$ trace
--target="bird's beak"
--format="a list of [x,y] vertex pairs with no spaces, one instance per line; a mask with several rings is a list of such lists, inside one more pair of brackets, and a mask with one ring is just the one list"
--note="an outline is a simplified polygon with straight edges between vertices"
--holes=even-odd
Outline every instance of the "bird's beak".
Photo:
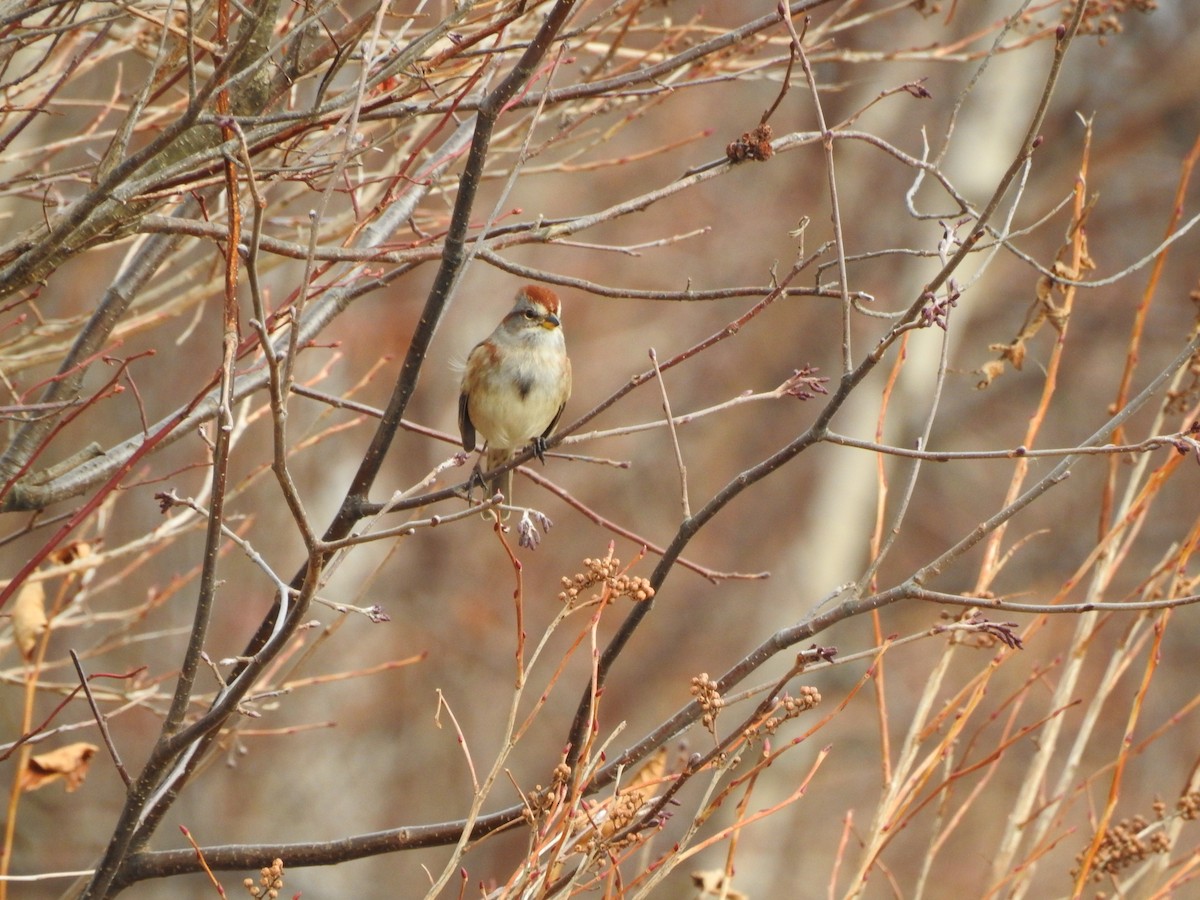
[[561,323],[559,318],[555,315],[551,313],[547,313],[541,321],[542,327],[548,330],[553,328],[560,327]]

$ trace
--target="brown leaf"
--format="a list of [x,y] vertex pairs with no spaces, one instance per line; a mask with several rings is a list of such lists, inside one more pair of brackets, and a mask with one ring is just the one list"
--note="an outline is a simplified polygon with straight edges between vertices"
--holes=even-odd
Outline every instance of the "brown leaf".
[[30,660],[41,638],[48,626],[48,621],[45,611],[45,593],[42,581],[26,583],[19,592],[12,611],[14,638],[25,660]]
[[998,377],[1005,371],[1005,365],[1003,361],[999,360],[992,360],[985,364],[978,372],[982,376],[982,380],[977,383],[976,387],[981,390],[986,388]]
[[23,791],[31,791],[36,790],[59,778],[65,779],[66,792],[72,792],[78,788],[86,778],[90,761],[97,749],[96,745],[81,742],[64,746],[52,751],[30,757],[25,769],[20,776],[20,786]]
[[[1055,296],[1073,290],[1060,281],[1080,281],[1087,272],[1095,268],[1095,264],[1088,254],[1085,224],[1094,203],[1092,199],[1072,225],[1069,241],[1061,246],[1051,269],[1054,278],[1043,276],[1038,281],[1035,291],[1035,299],[1028,310],[1020,332],[1009,344],[991,344],[988,349],[999,354],[999,359],[991,361],[978,371],[983,379],[975,385],[979,389],[985,389],[1005,371],[1005,360],[1017,370],[1021,370],[1025,359],[1027,342],[1034,338],[1047,323],[1061,335],[1065,329],[1069,316],[1067,304],[1054,303]],[[1077,259],[1077,263],[1067,264],[1066,258]]]
[[662,781],[666,767],[667,749],[662,747],[646,761],[644,765],[636,772],[625,786],[624,790],[637,790],[645,787],[656,786]]

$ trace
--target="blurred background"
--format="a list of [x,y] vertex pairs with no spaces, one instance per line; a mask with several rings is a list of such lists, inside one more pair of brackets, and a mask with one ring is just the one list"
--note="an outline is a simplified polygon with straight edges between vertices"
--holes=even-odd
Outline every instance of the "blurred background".
[[[322,606],[274,676],[287,693],[257,701],[164,820],[151,849],[182,848],[181,824],[203,845],[329,840],[376,830],[460,819],[501,745],[515,677],[514,569],[488,523],[474,517],[348,553],[320,593],[335,604],[382,608],[388,623]],[[865,136],[836,140],[833,153],[850,288],[873,297],[850,322],[856,364],[939,270],[938,242],[973,227],[931,176],[911,194],[916,170],[879,145],[932,160],[977,212],[1012,162],[1044,89],[1058,26],[1073,4],[828,2],[814,9],[806,41],[828,127]],[[827,163],[820,142],[808,139],[552,243],[529,240],[496,251],[508,263],[612,290],[558,284],[576,386],[562,422],[572,422],[658,359],[666,361],[745,314],[796,261],[825,247],[792,287],[837,289]],[[694,538],[682,556],[714,572],[771,575],[710,580],[677,565],[618,664],[601,701],[601,735],[615,756],[687,702],[692,676],[722,673],[866,570],[885,477],[885,521],[892,522],[911,462],[826,443],[812,448],[737,498]],[[1069,49],[1032,164],[1005,198],[993,226],[1011,220],[1012,246],[1047,269],[1070,240],[1072,190],[1086,171],[1088,279],[1108,278],[1151,256],[1170,226],[1183,163],[1200,134],[1194,74],[1200,55],[1200,6],[1099,2]],[[717,160],[779,97],[787,65],[787,32],[776,24],[692,68],[597,99],[548,104],[532,133],[533,156],[506,182],[534,110],[507,112],[472,221],[506,226],[589,215],[670,186],[688,172]],[[192,619],[204,534],[200,519],[160,511],[156,491],[207,497],[206,438],[193,432],[139,463],[75,536],[112,555],[71,585],[70,607],[53,629],[32,721],[42,722],[76,681],[65,650],[75,648],[92,672],[145,672],[105,686],[114,740],[135,772],[156,735]],[[831,750],[800,800],[739,833],[733,887],[753,898],[847,893],[889,769],[948,640],[931,636],[892,648],[875,665],[887,678],[854,692],[872,657],[801,676],[825,701],[772,738],[781,747],[848,700],[826,725],[764,772],[750,806],[762,809],[791,796],[825,746]],[[1028,340],[1025,360],[981,391],[981,369],[1018,335],[1037,296],[1039,272],[1010,248],[976,252],[954,276],[962,290],[947,327],[912,332],[901,368],[894,348],[831,423],[839,434],[911,449],[933,413],[929,446],[944,451],[1009,449],[1024,443],[1060,333],[1048,324]],[[978,673],[998,666],[960,748],[968,761],[1004,745],[1003,765],[965,776],[959,790],[980,792],[936,849],[938,800],[889,838],[862,896],[1009,896],[991,865],[1031,759],[1078,621],[995,613],[1028,632],[1021,652],[965,645],[955,649],[934,709],[954,709]],[[679,474],[669,432],[660,427],[569,444],[534,469],[587,509],[639,537],[621,537],[519,474],[514,494],[554,520],[536,551],[520,550],[527,654],[561,609],[559,582],[608,550],[646,577],[658,560],[639,543],[668,544],[682,520]],[[91,440],[111,448],[202,391],[220,364],[222,249],[210,238],[189,238],[154,278],[104,352],[132,362],[123,393],[93,405],[55,434],[38,465],[65,460]],[[1136,707],[1138,741],[1174,717],[1167,740],[1149,741],[1127,766],[1116,817],[1148,814],[1154,797],[1173,803],[1196,761],[1194,610],[1180,609],[1158,650],[1154,689],[1133,707],[1148,650],[1137,644],[1071,783],[1076,796],[1037,853],[1032,896],[1063,895],[1110,785],[1102,776]],[[1112,414],[1142,301],[1148,297],[1130,392],[1135,394],[1181,350],[1196,320],[1197,238],[1187,233],[1151,277],[1151,265],[1075,297],[1057,380],[1036,446],[1075,447]],[[146,21],[118,18],[100,58],[71,80],[0,156],[4,235],[13,238],[82,196],[124,110],[147,76]],[[842,308],[836,296],[783,297],[732,336],[662,375],[673,413],[680,416],[776,388],[796,370],[815,366],[834,388],[842,366]],[[986,590],[1028,604],[1088,600],[1107,483],[1145,487],[1144,462],[1095,456],[1013,521],[1000,550],[1013,555]],[[476,259],[467,268],[433,342],[405,419],[445,436],[401,433],[372,499],[410,488],[456,452],[457,364],[495,325],[526,278]],[[386,404],[437,266],[433,258],[352,303],[299,358],[298,383],[380,409]],[[612,71],[632,71],[773,12],[772,2],[582,3],[551,87],[587,82],[613,46]],[[2,308],[6,404],[31,403],[138,238],[130,236],[80,252]],[[897,585],[1003,507],[1016,460],[925,463],[876,587]],[[124,790],[102,748],[77,793],[52,785],[21,798],[10,872],[20,874],[86,869],[105,848]],[[693,512],[740,473],[798,437],[826,402],[820,397],[762,399],[698,418],[677,429]],[[553,679],[553,692],[510,758],[484,810],[505,808],[551,777],[589,671],[587,639],[555,679],[555,668],[588,623],[582,610],[553,633],[531,673],[522,717]],[[284,580],[303,565],[306,550],[270,472],[271,428],[261,391],[239,406],[227,521]],[[291,473],[318,532],[332,519],[371,436],[375,419],[301,396],[290,401]],[[358,123],[364,148],[330,199],[320,245],[339,247],[380,200],[380,185],[411,152],[423,161],[447,137],[431,117],[380,116]],[[1137,600],[1164,561],[1184,563],[1195,532],[1200,470],[1191,459],[1174,470],[1094,600]],[[288,872],[285,891],[312,897],[419,897],[450,855],[447,847]],[[238,655],[273,601],[273,584],[239,547],[225,547],[208,653],[214,661]],[[844,656],[874,649],[882,637],[920,635],[942,622],[940,607],[907,602],[844,621],[814,639]],[[265,235],[302,244],[327,180],[265,182]],[[466,856],[463,896],[506,879],[528,846],[520,827],[490,838]],[[1114,614],[1092,627],[1075,698],[1094,694],[1110,657],[1133,640],[1139,616]],[[454,198],[460,159],[390,246],[436,248]],[[770,123],[776,137],[818,130],[813,99],[798,61]],[[21,734],[26,668],[6,628],[0,697],[3,742]],[[585,432],[662,420],[662,391],[652,380],[586,425]],[[6,513],[0,573],[10,579],[52,533]],[[304,281],[305,261],[264,255],[263,288],[270,308],[282,307]],[[1129,423],[1129,442],[1184,426],[1190,375],[1171,414],[1155,399]],[[696,897],[690,871],[725,867],[729,844],[720,842],[693,857],[656,890],[661,897]],[[699,779],[680,792],[678,811],[636,859],[649,863],[683,833],[704,789]],[[393,3],[383,23],[410,39],[451,5]],[[983,545],[956,560],[930,587],[952,593],[978,590]],[[204,877],[134,885],[130,898],[213,896]],[[101,741],[78,697],[54,721],[80,724],[34,750],[73,740]],[[669,768],[713,743],[698,726],[670,743]],[[653,300],[639,294],[743,288],[723,300]],[[740,689],[771,683],[792,665],[795,649],[759,669]],[[12,897],[56,896],[66,882],[10,885]],[[10,124],[23,89],[16,57],[6,71]],[[329,28],[374,8],[348,2],[323,14]],[[602,614],[602,642],[630,609],[624,600]],[[285,98],[289,109],[313,102],[313,78]],[[97,391],[116,370],[95,363],[84,391]],[[707,825],[709,834],[735,820],[732,800]],[[1080,727],[1078,707],[1060,713],[1067,735]],[[311,282],[326,287],[350,270],[332,267]],[[361,56],[329,88],[348,91]],[[157,20],[176,13],[159,4],[136,5]],[[1057,460],[1032,459],[1028,485]],[[417,518],[459,510],[458,501],[416,512]],[[457,484],[468,469],[448,468],[437,484]],[[948,370],[939,391],[936,372],[945,339]],[[1182,199],[1183,222],[1196,210],[1194,187]],[[526,39],[544,5],[512,32]],[[308,133],[298,147],[316,154],[320,135]],[[465,34],[496,13],[486,4]],[[88,494],[46,511],[74,511]]]

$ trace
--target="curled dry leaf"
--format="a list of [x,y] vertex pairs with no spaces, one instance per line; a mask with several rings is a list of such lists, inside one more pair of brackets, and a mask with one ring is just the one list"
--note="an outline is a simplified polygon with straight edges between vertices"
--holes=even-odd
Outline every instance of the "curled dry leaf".
[[48,621],[45,611],[45,594],[43,582],[26,582],[19,592],[12,612],[14,636],[16,642],[25,660],[30,660],[38,643],[48,626]]
[[666,771],[667,751],[666,747],[660,747],[632,777],[625,786],[624,790],[640,790],[644,788],[654,788],[662,782]]
[[[1055,303],[1055,295],[1065,294],[1070,289],[1059,280],[1077,281],[1096,266],[1088,254],[1086,232],[1083,228],[1091,208],[1090,202],[1081,217],[1072,226],[1071,239],[1060,248],[1053,268],[1054,278],[1043,276],[1038,282],[1035,299],[1028,310],[1020,332],[1010,343],[989,344],[989,350],[999,354],[998,358],[986,363],[978,372],[983,378],[975,385],[979,389],[986,389],[994,380],[1005,372],[1006,361],[1018,371],[1022,369],[1027,351],[1027,343],[1048,323],[1062,336],[1069,317],[1069,303]],[[1077,257],[1079,264],[1070,264],[1064,260]]]
[[61,747],[46,753],[32,756],[20,777],[20,788],[24,791],[36,790],[59,778],[65,779],[66,792],[72,792],[80,786],[86,777],[91,758],[98,748],[90,743],[80,742]]
[[986,388],[998,377],[1004,373],[1006,367],[1004,362],[1000,360],[991,360],[984,365],[978,372],[983,378],[977,383],[976,387],[981,390]]

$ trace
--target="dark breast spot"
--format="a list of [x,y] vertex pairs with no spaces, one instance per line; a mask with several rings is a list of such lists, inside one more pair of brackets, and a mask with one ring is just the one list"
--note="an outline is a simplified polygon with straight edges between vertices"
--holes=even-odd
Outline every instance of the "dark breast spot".
[[519,395],[522,400],[526,400],[534,385],[533,379],[527,376],[521,376],[516,381],[515,385]]

